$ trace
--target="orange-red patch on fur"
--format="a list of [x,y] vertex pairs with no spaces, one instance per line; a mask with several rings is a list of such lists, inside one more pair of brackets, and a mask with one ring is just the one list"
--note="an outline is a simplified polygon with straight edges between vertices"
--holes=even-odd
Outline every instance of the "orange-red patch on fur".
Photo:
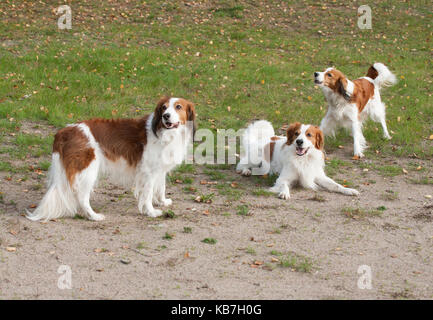
[[55,136],[53,147],[53,152],[58,152],[66,173],[66,175],[70,185],[72,186],[75,178],[76,174],[87,168],[95,158],[95,154],[94,149],[88,146],[89,141],[81,129],[75,126],[71,126],[59,130]]
[[147,137],[146,124],[149,116],[147,116],[137,119],[93,119],[85,121],[84,122],[89,128],[96,141],[102,150],[106,158],[114,162],[120,158],[124,158],[131,167],[135,167],[142,158],[144,147],[147,143]]
[[350,101],[354,103],[356,103],[359,113],[361,113],[368,102],[374,95],[374,84],[369,81],[369,80],[361,78],[353,81],[354,85],[354,90]]
[[291,145],[296,138],[300,134],[300,130],[302,125],[300,122],[298,122],[291,124],[288,128],[286,133],[287,135],[287,140],[286,144],[289,145]]
[[267,162],[271,162],[273,157],[274,150],[276,141],[281,139],[283,138],[276,136],[274,136],[270,138],[271,140],[271,142],[265,145],[264,148],[264,157]]
[[324,146],[324,137],[323,133],[319,127],[310,125],[310,126],[306,131],[305,133],[307,137],[307,139],[309,139],[315,147],[316,149],[323,150]]

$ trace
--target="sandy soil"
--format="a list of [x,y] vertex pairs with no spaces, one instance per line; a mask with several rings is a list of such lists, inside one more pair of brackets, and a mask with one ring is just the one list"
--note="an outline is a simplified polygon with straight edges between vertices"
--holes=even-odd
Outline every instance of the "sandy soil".
[[[225,176],[214,184],[200,184],[202,180],[210,181],[204,167],[197,166],[197,173],[181,174],[193,178],[192,184],[168,183],[168,191],[174,203],[171,209],[177,216],[153,219],[139,214],[136,201],[130,192],[102,181],[94,194],[92,204],[96,211],[106,214],[106,221],[94,222],[81,219],[61,219],[44,223],[32,222],[23,217],[24,210],[37,203],[42,197],[46,187],[35,190],[35,184],[44,183],[46,177],[35,172],[27,173],[28,180],[20,180],[24,174],[0,173],[2,200],[0,204],[0,299],[285,299],[433,299],[433,201],[424,196],[433,194],[432,185],[412,184],[411,179],[433,175],[432,160],[404,159],[366,159],[363,164],[391,163],[405,167],[414,162],[422,166],[423,170],[391,177],[384,176],[375,170],[364,171],[356,161],[353,166],[341,168],[334,178],[349,179],[361,193],[359,199],[325,192],[315,194],[308,190],[294,189],[290,200],[284,201],[273,196],[255,195],[251,191],[267,187],[265,180],[240,177],[232,170],[218,170]],[[284,267],[280,263],[288,253],[311,259],[307,272],[293,267]],[[360,276],[357,272],[360,265],[370,265],[372,273],[372,289],[359,289],[357,283]],[[72,289],[58,289],[58,268],[62,265],[70,266],[72,273]],[[328,157],[350,161],[350,149],[331,152]],[[211,203],[197,203],[193,198],[200,194],[215,193]],[[237,215],[239,205],[248,205],[248,215]],[[213,244],[202,243],[204,238],[214,238],[217,242]],[[190,187],[198,189],[194,194],[184,191]],[[217,188],[222,184],[228,184],[223,188]],[[359,212],[349,210],[361,208]]]

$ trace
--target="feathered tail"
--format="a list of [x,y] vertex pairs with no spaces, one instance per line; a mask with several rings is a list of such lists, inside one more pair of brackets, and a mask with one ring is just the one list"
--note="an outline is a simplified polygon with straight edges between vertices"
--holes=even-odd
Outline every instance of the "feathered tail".
[[32,212],[27,211],[27,218],[34,221],[41,220],[47,221],[48,220],[58,218],[65,216],[75,216],[78,207],[78,203],[71,189],[58,153],[53,153],[51,166],[49,172],[49,178],[47,186],[48,189],[46,193],[36,209]]
[[368,71],[367,76],[373,79],[374,83],[379,89],[383,87],[395,85],[394,84],[398,82],[396,77],[384,64],[380,63],[375,63],[370,67]]

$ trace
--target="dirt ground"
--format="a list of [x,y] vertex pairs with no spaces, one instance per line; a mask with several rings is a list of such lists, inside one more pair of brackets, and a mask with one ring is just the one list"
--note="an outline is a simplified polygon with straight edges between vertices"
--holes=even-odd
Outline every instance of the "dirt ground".
[[[432,160],[378,158],[374,160],[351,161],[349,147],[328,153],[328,157],[341,159],[354,164],[340,168],[333,178],[349,179],[361,193],[360,197],[349,197],[324,191],[316,193],[298,188],[292,190],[292,199],[285,201],[268,194],[258,195],[253,191],[269,187],[264,179],[239,177],[233,170],[218,170],[222,178],[210,183],[209,173],[205,167],[197,165],[195,173],[178,174],[192,178],[192,183],[168,183],[168,192],[174,203],[171,209],[177,217],[149,218],[138,213],[136,201],[131,192],[101,181],[92,198],[93,209],[106,215],[106,221],[94,222],[76,218],[61,219],[44,223],[28,221],[23,215],[26,208],[32,208],[42,197],[46,187],[34,188],[35,183],[45,183],[45,172],[27,172],[28,180],[20,180],[24,174],[0,172],[2,200],[0,204],[0,299],[413,299],[433,299],[433,200],[427,196],[433,194],[432,184],[414,184],[413,180],[433,176]],[[388,162],[404,168],[415,161],[423,170],[411,170],[391,178],[365,166]],[[372,289],[358,289],[358,267],[365,264],[371,268]],[[59,269],[61,265],[70,266],[72,273],[72,289],[58,289]],[[214,193],[211,203],[193,201],[198,195]],[[288,254],[299,262],[283,263]],[[298,263],[305,258],[309,261],[303,269]],[[216,239],[214,244],[201,242],[206,238]]]

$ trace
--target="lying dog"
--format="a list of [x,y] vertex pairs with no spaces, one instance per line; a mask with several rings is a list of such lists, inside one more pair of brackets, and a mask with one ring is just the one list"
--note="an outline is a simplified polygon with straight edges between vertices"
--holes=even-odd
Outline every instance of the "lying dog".
[[286,137],[279,136],[275,136],[273,127],[268,121],[260,120],[249,125],[244,134],[242,139],[246,152],[241,158],[235,170],[243,175],[247,175],[280,174],[275,184],[270,190],[271,191],[278,194],[280,198],[285,199],[291,198],[289,189],[292,184],[299,182],[303,187],[315,190],[322,188],[329,191],[342,193],[346,195],[360,195],[357,190],[344,187],[327,177],[324,171],[325,166],[323,149],[324,145],[324,139],[322,131],[316,126],[302,124],[298,122],[291,124],[288,129]]
[[381,63],[376,63],[368,69],[367,76],[351,81],[341,72],[333,68],[329,68],[322,72],[314,72],[315,83],[322,87],[325,96],[328,103],[328,110],[326,116],[322,119],[320,127],[323,131],[325,135],[333,135],[337,126],[341,125],[351,130],[354,142],[354,157],[359,158],[364,156],[363,152],[366,147],[366,141],[362,132],[362,122],[369,116],[373,121],[380,122],[383,130],[384,138],[391,139],[387,129],[385,114],[385,105],[381,102],[380,89],[385,86],[389,86],[397,82],[395,75],[391,73],[387,67]]
[[32,220],[47,220],[67,216],[74,216],[80,207],[89,220],[102,220],[105,216],[94,212],[90,205],[90,195],[100,174],[106,174],[113,182],[135,187],[134,194],[139,201],[138,206],[140,212],[144,210],[150,217],[156,217],[162,214],[161,210],[153,208],[153,204],[168,206],[173,202],[165,197],[166,174],[184,160],[187,144],[191,142],[194,132],[195,110],[193,104],[185,99],[164,97],[159,101],[153,113],[138,119],[93,119],[70,125],[58,131],[55,137],[47,191],[39,205],[33,213],[28,212],[28,218]]

